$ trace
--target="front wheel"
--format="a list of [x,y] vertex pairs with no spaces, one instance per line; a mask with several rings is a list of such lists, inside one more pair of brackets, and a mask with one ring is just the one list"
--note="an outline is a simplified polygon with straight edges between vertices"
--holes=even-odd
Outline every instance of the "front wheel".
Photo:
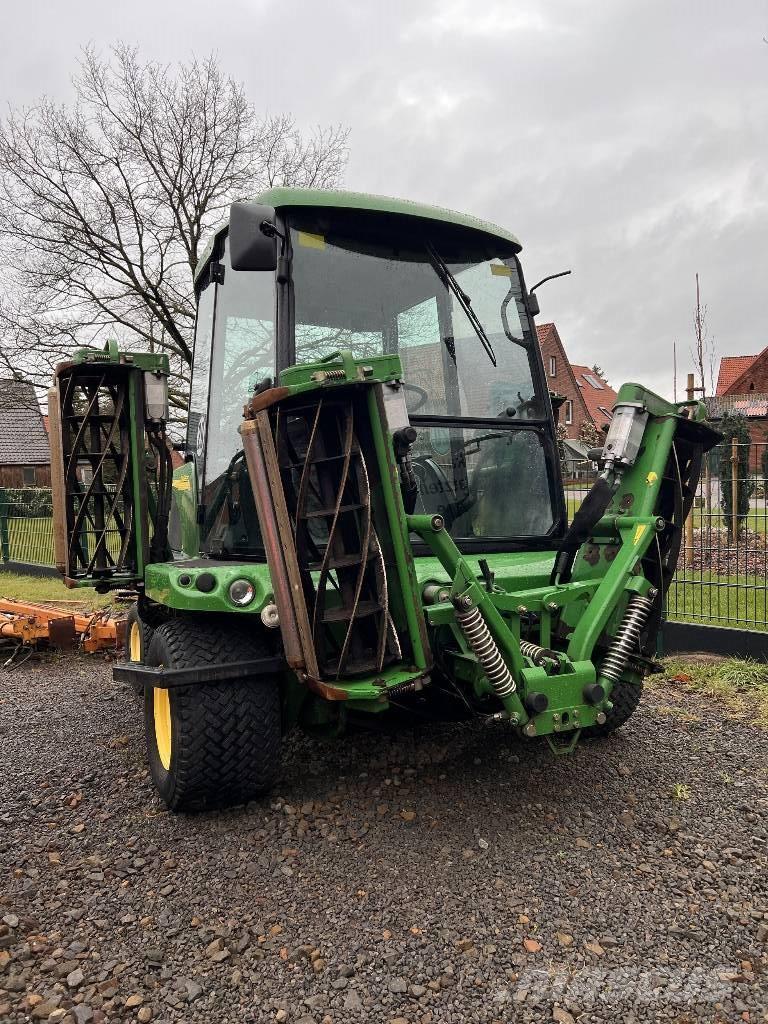
[[[125,632],[125,644],[124,655],[126,661],[136,663],[145,663],[150,643],[152,638],[153,630],[140,615],[137,605],[135,603],[130,609],[126,617]],[[134,692],[139,696],[142,692],[141,684],[131,683]]]
[[609,736],[627,722],[637,709],[642,695],[643,687],[642,681],[628,681],[621,678],[612,688],[609,700],[613,706],[607,713],[605,723],[601,725],[593,725],[582,730],[582,738],[599,738]]
[[[238,680],[167,689],[147,688],[145,692],[145,728],[149,763],[152,777],[159,794],[171,810],[198,810],[243,803],[270,790],[279,771],[281,731],[278,683],[275,677],[261,677],[251,680]],[[236,662],[265,655],[256,641],[230,625],[174,618],[155,630],[147,657],[148,665],[172,668],[200,668],[229,659]]]

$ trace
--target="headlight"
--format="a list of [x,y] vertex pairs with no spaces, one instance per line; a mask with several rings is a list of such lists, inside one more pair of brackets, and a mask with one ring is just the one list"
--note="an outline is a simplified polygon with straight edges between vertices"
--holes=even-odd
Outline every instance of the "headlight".
[[255,591],[253,586],[250,581],[243,579],[239,579],[234,581],[230,584],[228,592],[230,600],[236,605],[243,607],[251,603],[255,595]]

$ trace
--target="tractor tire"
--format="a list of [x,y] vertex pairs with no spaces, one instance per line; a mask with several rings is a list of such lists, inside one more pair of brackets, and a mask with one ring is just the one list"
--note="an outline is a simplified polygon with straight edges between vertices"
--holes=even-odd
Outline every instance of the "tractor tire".
[[[128,612],[126,619],[124,654],[126,661],[137,663],[145,663],[150,643],[154,632],[151,628],[140,616],[137,605],[133,605]],[[131,683],[131,687],[137,695],[142,695],[143,689],[139,684]]]
[[643,691],[643,681],[632,682],[623,679],[613,685],[610,697],[613,706],[607,714],[606,722],[602,725],[593,725],[582,730],[582,738],[603,738],[610,735],[626,723],[638,707]]
[[[262,677],[252,680],[237,680],[169,689],[147,688],[145,692],[145,730],[150,771],[159,794],[171,811],[193,811],[244,803],[267,792],[275,782],[280,765],[281,712],[277,677]],[[233,625],[195,618],[174,618],[156,629],[148,653],[148,665],[175,668],[199,668],[231,658],[237,660],[262,657],[266,652],[256,638]]]

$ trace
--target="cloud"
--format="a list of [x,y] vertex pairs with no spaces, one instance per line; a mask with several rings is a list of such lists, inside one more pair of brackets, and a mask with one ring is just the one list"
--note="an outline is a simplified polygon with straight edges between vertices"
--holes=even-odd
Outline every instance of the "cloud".
[[697,270],[719,354],[754,353],[768,343],[764,298],[768,267],[768,173],[766,169],[768,106],[768,5],[755,0],[733,7],[690,0],[621,0],[552,0],[548,3],[500,0],[391,1],[383,5],[331,0],[322,4],[235,0],[221,10],[196,0],[106,6],[93,0],[60,5],[47,0],[8,11],[0,51],[0,91],[12,103],[29,102],[44,91],[64,100],[78,48],[89,40],[105,47],[118,36],[139,44],[144,55],[170,61],[214,50],[234,76],[245,81],[257,107],[291,111],[306,125],[340,120],[353,128],[347,186],[439,203],[495,220],[521,236],[528,281],[570,266],[574,275],[541,289],[542,317],[556,320],[573,361],[602,364],[614,384],[634,378],[670,394],[672,383],[672,342],[677,341],[680,373],[687,371]]

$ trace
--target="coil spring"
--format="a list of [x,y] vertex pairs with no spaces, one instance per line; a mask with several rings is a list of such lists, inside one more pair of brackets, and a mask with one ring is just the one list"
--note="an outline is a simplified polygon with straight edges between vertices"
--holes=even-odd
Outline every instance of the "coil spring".
[[528,641],[520,641],[520,647],[521,653],[532,661],[534,665],[540,667],[547,662],[557,661],[556,655],[553,651],[546,649]]
[[342,380],[346,378],[346,373],[344,369],[332,369],[328,370],[317,371],[312,375],[312,379],[318,382],[322,382],[330,380]]
[[429,681],[426,677],[421,679],[413,680],[396,685],[386,691],[387,698],[399,696],[410,693],[420,691]]
[[516,691],[516,684],[504,661],[479,609],[473,607],[467,610],[457,609],[455,615],[457,621],[468,643],[481,665],[496,695],[503,699]]
[[600,675],[614,682],[618,682],[630,657],[638,651],[641,632],[653,606],[653,600],[635,593],[629,601],[625,615],[609,648],[600,668]]

